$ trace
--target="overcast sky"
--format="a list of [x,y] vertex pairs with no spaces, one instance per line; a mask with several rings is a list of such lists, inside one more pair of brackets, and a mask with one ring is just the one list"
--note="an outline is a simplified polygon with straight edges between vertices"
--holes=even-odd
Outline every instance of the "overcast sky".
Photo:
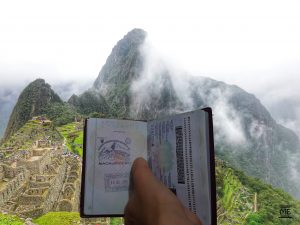
[[140,0],[134,1],[66,1],[58,0],[46,1],[21,0],[19,1],[1,1],[0,6],[0,87],[6,86],[23,85],[39,77],[45,78],[53,86],[68,82],[75,91],[79,92],[92,83],[96,78],[112,48],[127,32],[136,27],[142,28],[148,32],[149,39],[158,50],[172,61],[195,74],[211,77],[232,84],[236,84],[259,97],[270,109],[278,107],[278,102],[283,102],[287,99],[300,107],[300,95],[299,91],[300,77],[300,1],[287,1],[264,0],[240,1],[144,1]]

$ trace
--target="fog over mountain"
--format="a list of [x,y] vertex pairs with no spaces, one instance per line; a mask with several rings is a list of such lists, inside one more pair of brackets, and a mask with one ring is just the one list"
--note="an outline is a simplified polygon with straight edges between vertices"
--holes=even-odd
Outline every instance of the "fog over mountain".
[[16,102],[21,90],[21,88],[16,85],[15,87],[0,87],[0,140],[3,135],[9,118],[9,117]]
[[[10,115],[12,112],[13,108],[16,103],[21,92],[29,83],[29,82],[20,81],[16,80],[15,84],[0,84],[0,139],[3,137],[5,129],[7,125]],[[65,101],[70,98],[71,94],[79,94],[90,87],[92,83],[92,80],[88,80],[84,82],[73,81],[63,82],[57,80],[52,87],[55,91],[61,98],[61,99]],[[38,78],[40,77],[35,77]]]
[[274,88],[270,88],[262,98],[262,102],[267,106],[272,115],[277,121],[279,123],[291,129],[296,132],[300,138],[300,98],[298,89],[299,83],[297,79],[288,79],[288,82],[284,83],[285,82],[278,82]]
[[[181,64],[183,69],[195,71],[191,74],[205,76],[239,86],[245,90],[256,95],[268,109],[276,120],[296,130],[299,124],[299,104],[293,103],[286,106],[291,98],[300,99],[300,95],[297,87],[300,83],[300,32],[299,1],[255,1],[247,2],[234,0],[213,2],[205,1],[189,1],[189,3],[172,1],[136,2],[131,0],[118,3],[119,7],[115,7],[116,3],[112,1],[101,2],[92,0],[88,5],[81,2],[72,2],[72,10],[70,10],[70,1],[63,2],[55,0],[48,4],[29,0],[25,2],[19,0],[16,7],[16,2],[7,1],[2,4],[0,16],[0,26],[1,30],[0,43],[0,88],[9,87],[11,91],[16,89],[15,85],[24,87],[32,81],[40,77],[44,78],[60,95],[65,100],[71,96],[71,92],[78,94],[85,88],[74,87],[74,91],[64,90],[64,83],[69,90],[73,85],[66,85],[70,82],[77,84],[94,81],[112,47],[123,34],[134,27],[142,27],[146,29],[155,45],[164,56],[175,61],[174,65]],[[292,92],[287,95],[287,89]]]
[[[79,113],[87,116],[95,112],[111,117],[142,119],[149,119],[179,112],[208,106],[212,107],[214,116],[214,124],[217,156],[249,175],[258,177],[273,185],[284,189],[300,199],[298,188],[300,184],[299,139],[295,133],[277,123],[268,111],[254,95],[247,92],[236,85],[232,85],[187,71],[159,52],[147,37],[146,32],[140,29],[134,29],[127,34],[115,46],[107,59],[94,83],[87,87],[83,84],[63,83],[50,84],[55,88],[50,90],[44,80],[40,82],[47,87],[47,94],[54,91],[65,97],[84,89],[84,93],[73,94],[66,105],[60,101],[54,106],[59,108],[64,115],[71,121],[73,109]],[[41,80],[36,80],[25,89],[33,99],[27,99],[23,96],[16,106],[10,121],[10,127],[7,131],[8,135],[18,127],[12,124],[19,124],[16,118],[23,118],[22,104],[32,101],[44,106],[45,110],[49,107],[49,115],[54,116],[50,113],[52,105],[47,103],[49,99],[42,103],[29,86],[35,86]],[[13,94],[9,92],[3,92],[4,100]],[[33,116],[27,112],[27,117]],[[58,124],[62,121],[54,121]]]
[[249,175],[258,177],[273,185],[284,189],[296,197],[300,198],[298,190],[300,186],[300,167],[299,156],[300,146],[299,139],[294,132],[277,123],[259,100],[252,94],[235,85],[231,85],[203,76],[187,72],[159,53],[147,39],[144,31],[140,29],[134,29],[124,36],[115,46],[106,61],[92,87],[79,96],[72,96],[67,102],[76,108],[79,113],[89,114],[95,112],[99,112],[110,117],[141,119],[151,119],[166,115],[208,106],[212,107],[214,118],[216,149],[217,156],[225,160],[235,167],[244,171]]
[[[170,74],[171,83],[178,97],[183,104],[176,108],[172,108],[171,114],[182,110],[182,106],[185,110],[189,110],[199,107],[209,106],[213,108],[215,131],[217,150],[222,156],[230,147],[230,154],[235,160],[226,159],[232,163],[244,154],[249,155],[247,148],[252,148],[252,151],[258,151],[257,156],[250,156],[256,158],[257,162],[265,157],[265,180],[274,184],[274,176],[276,177],[277,172],[271,172],[273,167],[271,161],[278,161],[285,162],[288,166],[287,174],[289,174],[289,180],[293,181],[295,186],[293,193],[299,198],[297,191],[300,187],[300,170],[299,166],[300,160],[300,154],[299,141],[294,138],[297,144],[288,151],[283,143],[278,142],[276,136],[280,139],[291,132],[286,129],[287,134],[276,134],[281,126],[276,124],[267,110],[255,103],[260,101],[253,96],[245,94],[243,90],[234,85],[230,86],[224,83],[193,74],[187,72],[159,54],[147,38],[141,49],[141,53],[145,60],[144,67],[141,77],[132,83],[131,90],[134,96],[131,111],[134,114],[138,114],[140,110],[146,109],[151,110],[149,103],[156,93],[160,93],[164,87],[164,83],[162,74]],[[268,103],[272,114],[279,124],[285,125],[293,130],[299,135],[299,129],[297,126],[300,120],[299,102],[297,98],[298,93],[293,93],[296,95],[284,95],[280,96],[281,93],[271,89],[269,93],[265,95],[264,101]],[[275,157],[274,150],[281,152],[282,158]],[[254,172],[247,169],[250,174],[256,176]],[[251,141],[256,141],[259,145],[253,145]],[[236,166],[244,168],[238,162]],[[291,139],[286,144],[295,142]],[[251,114],[258,115],[256,119]],[[277,185],[282,181],[277,180]],[[253,105],[249,102],[253,100]],[[268,93],[265,89],[263,92]],[[200,98],[199,102],[196,98]]]

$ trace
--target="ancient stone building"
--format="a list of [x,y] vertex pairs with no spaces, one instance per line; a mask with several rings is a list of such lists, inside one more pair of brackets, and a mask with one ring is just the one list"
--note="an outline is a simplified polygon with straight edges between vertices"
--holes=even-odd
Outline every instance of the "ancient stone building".
[[16,196],[18,191],[26,184],[29,179],[30,174],[28,170],[27,170],[23,167],[15,167],[15,165],[14,164],[10,166],[4,164],[0,164],[0,205],[4,205],[4,203],[13,197]]
[[22,217],[29,217],[34,218],[51,211],[78,211],[79,207],[79,199],[81,168],[80,158],[72,154],[64,155],[63,150],[62,143],[52,143],[46,139],[35,142],[31,149],[16,151],[10,158],[5,160],[5,163],[0,164],[0,210],[16,214]]
[[61,196],[56,209],[58,211],[79,211],[79,199],[80,195],[81,173],[81,166],[79,158],[74,155],[70,154],[66,156],[65,156],[67,164],[68,164],[67,173],[63,187]]

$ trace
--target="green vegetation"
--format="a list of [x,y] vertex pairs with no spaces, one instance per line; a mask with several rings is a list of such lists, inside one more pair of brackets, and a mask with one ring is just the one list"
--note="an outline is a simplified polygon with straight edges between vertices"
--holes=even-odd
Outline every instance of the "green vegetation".
[[[242,224],[251,225],[274,224],[288,224],[293,225],[300,224],[300,202],[294,199],[288,194],[282,190],[278,189],[274,189],[271,185],[266,184],[260,180],[246,175],[242,172],[234,168],[224,161],[217,159],[216,162],[217,201],[218,219],[218,224]],[[7,141],[4,145],[7,147],[13,147],[16,149],[31,147],[34,141],[45,136],[50,136],[52,141],[62,141],[62,135],[65,139],[67,148],[78,155],[82,156],[83,133],[83,122],[75,122],[64,125],[57,128],[51,123],[42,124],[39,119],[28,121],[25,125],[12,136]],[[67,213],[49,213],[35,220],[37,224],[47,224],[48,221],[55,222],[55,224],[72,224],[77,214],[72,214]],[[279,212],[282,206],[288,206],[291,210],[292,219],[283,219],[279,218],[280,214]],[[121,218],[115,218],[111,220],[111,225],[116,225],[121,223]],[[254,198],[255,192],[257,195],[257,211],[254,213]],[[5,223],[9,225],[14,223]]]
[[110,225],[123,225],[124,221],[123,223],[123,218],[117,217],[113,218],[111,218],[110,221]]
[[40,225],[72,225],[79,224],[80,222],[80,218],[79,213],[75,212],[50,212],[34,220],[32,221]]
[[23,225],[24,223],[24,221],[17,217],[18,216],[12,215],[5,215],[0,213],[0,225]]
[[22,149],[26,149],[31,148],[35,141],[46,137],[50,138],[51,142],[61,141],[62,139],[60,135],[55,128],[51,122],[52,121],[48,121],[48,123],[44,123],[38,119],[34,120],[30,120],[4,142],[2,146],[5,147],[11,147],[16,150]]
[[4,140],[6,140],[20,128],[29,120],[34,116],[41,115],[44,110],[49,104],[54,103],[62,103],[62,101],[56,93],[52,90],[50,85],[46,83],[43,79],[37,79],[31,83],[24,89],[20,95],[17,103],[14,108],[9,120],[6,131],[4,136]]
[[82,122],[74,122],[63,126],[57,128],[57,129],[61,135],[65,138],[66,142],[66,147],[72,152],[80,156],[82,156],[83,152],[83,126]]
[[49,119],[53,121],[54,125],[59,126],[64,125],[66,124],[74,121],[75,117],[79,117],[79,116],[68,104],[64,103],[55,103],[57,102],[50,104],[46,107],[43,110],[43,114],[45,114]]
[[91,118],[106,118],[106,115],[102,113],[97,112],[94,112],[90,113],[88,117]]
[[125,81],[124,82],[124,83],[118,85],[118,87],[113,89],[109,91],[106,97],[108,103],[109,101],[109,107],[109,117],[120,118],[127,118],[129,117],[130,99],[130,83]]
[[[295,225],[300,224],[300,202],[296,200],[287,193],[280,189],[276,189],[269,185],[264,183],[259,179],[247,176],[242,172],[231,167],[225,162],[220,160],[216,160],[216,170],[218,213],[218,224],[245,224],[249,225],[276,224],[286,224]],[[280,218],[280,209],[284,206],[289,206],[291,213],[292,219],[288,219]],[[255,213],[253,209],[254,201],[254,194],[257,193],[257,210]]]
[[252,209],[252,202],[251,195],[247,187],[243,186],[237,176],[233,174],[233,169],[229,168],[225,168],[221,163],[222,162],[217,161],[216,173],[217,191],[217,216],[218,224],[245,224],[247,216],[251,213]]
[[[256,224],[252,222],[257,222],[261,221],[261,224],[300,224],[300,202],[296,200],[291,196],[287,193],[280,189],[274,188],[270,185],[263,183],[259,179],[246,176],[245,174],[239,171],[234,171],[244,185],[247,186],[252,193],[257,192],[257,206],[258,210],[255,214],[248,218],[248,224]],[[292,219],[284,219],[280,218],[280,211],[283,206],[288,206],[291,210]]]
[[105,99],[98,93],[96,93],[92,91],[87,91],[80,95],[79,97],[75,95],[72,95],[68,102],[71,105],[76,109],[78,113],[85,115],[88,115],[93,112],[99,112],[105,114],[108,112],[108,104],[107,104]]

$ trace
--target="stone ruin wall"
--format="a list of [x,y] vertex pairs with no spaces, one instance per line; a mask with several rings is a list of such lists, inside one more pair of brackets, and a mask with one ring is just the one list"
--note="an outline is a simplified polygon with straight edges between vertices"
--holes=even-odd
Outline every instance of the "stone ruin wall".
[[16,163],[19,165],[23,165],[29,170],[31,174],[41,174],[46,166],[47,165],[51,164],[51,151],[55,151],[51,149],[52,150],[44,151],[36,151],[34,155],[31,157],[38,157],[36,160],[30,161],[30,157],[29,160],[20,160]]
[[54,175],[36,175],[36,181],[30,180],[29,183],[29,188],[38,188],[49,187],[51,185],[51,181],[54,177]]
[[57,212],[58,211],[73,211],[78,212],[79,210],[80,193],[81,175],[81,166],[80,162],[76,159],[72,158],[74,159],[67,159],[68,163],[68,169],[67,174],[64,185],[62,190],[62,194],[58,203],[56,207]]
[[[12,159],[9,165],[0,165],[0,180],[3,186],[0,186],[0,203],[1,209],[7,212],[15,213],[22,217],[29,217],[34,218],[51,211],[79,211],[81,172],[81,162],[78,156],[71,153],[67,156],[63,156],[63,147],[55,144],[55,148],[49,148],[44,141],[41,145],[38,141],[30,151],[26,150],[26,155]],[[36,148],[38,147],[45,147],[43,148]],[[37,157],[32,159],[31,157]]]
[[65,160],[63,160],[61,165],[57,172],[57,176],[55,177],[48,190],[48,195],[46,200],[44,203],[44,211],[47,212],[51,210],[52,210],[53,206],[56,202],[60,195],[66,173],[66,168],[67,164],[66,164]]
[[[21,187],[22,188],[28,182],[30,174],[29,171],[28,171],[23,168],[22,169],[20,173],[16,174],[14,174],[16,170],[13,168],[9,168],[9,167],[5,165],[1,165],[0,168],[2,168],[2,181],[0,182],[3,182],[3,179],[8,178],[10,178],[11,179],[7,181],[4,188],[0,190],[0,205],[2,205],[11,198],[14,197]],[[12,180],[11,177],[11,176],[13,176]],[[8,176],[8,177],[6,176],[7,174]]]
[[[44,176],[40,175],[36,175],[36,181],[30,181],[29,185],[30,189],[28,189],[26,193],[19,198],[19,204],[24,205],[28,205],[29,202],[33,207],[27,210],[20,211],[17,213],[21,216],[30,217],[34,218],[53,210],[53,207],[60,195],[63,184],[66,174],[66,164],[65,160],[61,160],[59,164],[56,159],[53,163],[55,164],[56,172],[54,176],[48,175]],[[46,187],[40,187],[41,185]],[[43,182],[46,180],[48,182]],[[42,179],[47,178],[49,179]]]

